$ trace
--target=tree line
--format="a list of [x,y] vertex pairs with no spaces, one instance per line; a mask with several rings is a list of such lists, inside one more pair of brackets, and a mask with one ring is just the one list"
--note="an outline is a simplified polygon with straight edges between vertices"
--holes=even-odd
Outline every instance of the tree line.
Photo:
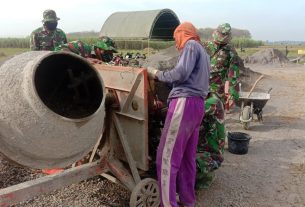
[[[170,41],[150,40],[115,40],[116,45],[118,49],[119,49],[141,50],[146,48],[163,49],[169,47],[175,44],[174,41]],[[29,48],[29,43],[30,41],[28,37],[26,38],[0,38],[0,48]],[[254,40],[248,37],[233,37],[231,44],[235,47],[240,48],[255,47],[262,46],[263,42],[262,41]],[[80,38],[74,37],[69,37],[68,35],[68,41],[76,40],[78,39],[86,43],[91,44],[95,43],[98,39],[97,37],[84,37]],[[206,38],[202,38],[203,41]]]

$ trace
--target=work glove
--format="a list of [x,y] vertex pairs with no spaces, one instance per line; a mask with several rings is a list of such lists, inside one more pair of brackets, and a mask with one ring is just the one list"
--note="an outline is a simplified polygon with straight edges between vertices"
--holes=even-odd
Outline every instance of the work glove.
[[152,80],[155,79],[157,79],[156,75],[159,70],[155,68],[151,67],[147,67],[148,78]]

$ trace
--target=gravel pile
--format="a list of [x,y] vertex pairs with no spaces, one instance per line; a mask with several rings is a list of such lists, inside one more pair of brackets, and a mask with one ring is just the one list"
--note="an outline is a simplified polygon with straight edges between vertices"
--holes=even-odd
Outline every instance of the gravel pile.
[[37,172],[38,171],[33,170],[20,166],[19,166],[8,161],[1,156],[0,157],[0,189],[8,187],[17,184],[34,179],[43,176],[42,174]]
[[248,64],[256,64],[265,65],[269,64],[276,65],[280,65],[289,63],[289,59],[280,51],[276,49],[272,48],[267,48],[269,49],[262,50],[257,52],[251,56],[245,58],[244,62]]
[[81,182],[77,184],[73,184],[67,187],[49,194],[40,196],[38,197],[18,205],[13,206],[16,207],[42,207],[46,206],[51,207],[69,207],[73,206],[82,207],[128,207],[129,202],[130,192],[122,187],[107,180],[98,176],[91,179]]
[[[35,198],[14,206],[13,207],[65,207],[77,206],[78,207],[128,207],[131,192],[118,184],[115,184],[100,176],[95,177],[87,180],[55,191],[49,194],[39,196]],[[0,155],[0,189],[4,188],[40,177],[45,176],[36,170],[32,170],[19,166],[17,166],[4,159]]]

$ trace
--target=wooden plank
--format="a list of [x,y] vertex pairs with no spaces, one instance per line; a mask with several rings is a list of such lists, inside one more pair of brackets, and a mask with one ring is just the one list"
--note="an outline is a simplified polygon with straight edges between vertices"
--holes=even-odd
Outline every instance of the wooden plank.
[[91,154],[89,161],[90,164],[93,160],[94,156],[96,153],[98,147],[103,136],[105,129],[105,127],[103,127],[102,133],[100,135],[97,142],[94,147]]
[[[92,151],[89,161],[90,164],[93,160],[94,156],[96,153],[98,147],[103,136],[105,129],[104,127],[103,130],[93,150]],[[118,179],[106,173],[104,173],[100,174],[100,175],[114,183],[122,185]]]
[[247,98],[249,98],[253,90],[257,84],[264,76],[265,75],[261,75],[256,81],[252,87],[250,91],[247,96]]
[[118,179],[106,173],[103,173],[100,175],[114,183],[121,185],[122,185]]
[[107,171],[107,168],[102,168],[98,162],[94,162],[92,163],[86,164],[73,168],[69,169],[57,174],[45,176],[37,179],[25,182],[6,188],[0,190],[0,207],[5,207],[25,201],[39,195],[48,193],[55,190],[87,179],[103,173]]

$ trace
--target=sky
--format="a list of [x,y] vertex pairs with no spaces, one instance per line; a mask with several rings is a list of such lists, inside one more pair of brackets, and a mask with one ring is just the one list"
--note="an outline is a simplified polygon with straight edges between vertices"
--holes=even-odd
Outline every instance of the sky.
[[47,9],[52,9],[56,11],[58,17],[60,17],[58,27],[62,29],[67,33],[71,32],[90,31],[99,31],[106,20],[112,13],[120,11],[135,11],[167,8],[173,10],[177,15],[181,22],[190,21],[198,28],[210,27],[215,28],[220,24],[226,22],[230,23],[233,28],[246,29],[251,32],[253,39],[267,41],[282,41],[286,40],[297,41],[305,41],[305,0],[205,0],[104,0],[21,0],[8,0],[1,2],[0,13],[0,37],[26,37],[35,29],[42,26],[42,12]]

